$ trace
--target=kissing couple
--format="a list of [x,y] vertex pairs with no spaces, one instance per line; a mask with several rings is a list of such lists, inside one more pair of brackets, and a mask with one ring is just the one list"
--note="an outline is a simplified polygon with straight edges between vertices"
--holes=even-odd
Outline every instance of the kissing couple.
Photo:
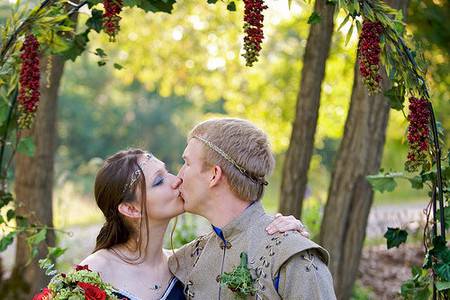
[[[188,135],[183,157],[184,163],[177,176],[169,173],[164,163],[148,152],[137,149],[121,151],[109,157],[98,172],[95,181],[95,199],[106,220],[97,237],[94,252],[80,263],[99,273],[102,279],[114,286],[118,298],[134,300],[161,299],[198,299],[202,300],[235,299],[336,299],[331,275],[327,267],[329,255],[325,249],[308,239],[308,235],[300,221],[291,216],[270,216],[264,210],[260,202],[275,162],[266,134],[248,121],[233,118],[207,120],[195,126]],[[173,252],[163,249],[163,238],[170,219],[184,212],[189,212],[206,218],[211,225],[211,231]]]

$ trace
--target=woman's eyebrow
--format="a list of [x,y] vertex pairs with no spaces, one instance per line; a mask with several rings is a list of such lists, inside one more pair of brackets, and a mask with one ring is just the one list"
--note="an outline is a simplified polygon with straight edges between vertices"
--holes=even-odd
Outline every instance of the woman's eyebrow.
[[163,163],[163,166],[156,171],[153,175],[152,178],[152,183],[155,180],[158,175],[162,175],[166,172],[167,172],[166,164]]

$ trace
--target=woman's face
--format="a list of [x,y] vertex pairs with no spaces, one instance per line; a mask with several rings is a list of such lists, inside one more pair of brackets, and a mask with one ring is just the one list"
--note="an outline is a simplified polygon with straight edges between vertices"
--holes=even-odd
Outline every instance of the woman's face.
[[[143,171],[146,183],[146,195],[147,215],[150,220],[165,220],[179,215],[184,212],[184,204],[179,191],[178,187],[180,183],[181,179],[167,171],[165,164],[153,156],[152,157],[144,156],[138,161]],[[141,193],[137,190],[138,195]]]

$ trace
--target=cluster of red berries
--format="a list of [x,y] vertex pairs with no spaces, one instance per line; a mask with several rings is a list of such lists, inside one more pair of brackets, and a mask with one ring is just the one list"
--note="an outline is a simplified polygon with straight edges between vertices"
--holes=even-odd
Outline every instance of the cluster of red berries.
[[261,44],[264,37],[263,29],[263,23],[264,17],[262,13],[263,10],[269,8],[264,4],[264,0],[244,0],[245,7],[244,16],[244,25],[243,27],[246,35],[244,38],[244,52],[243,56],[246,60],[246,66],[252,66],[255,61],[257,61],[261,48]]
[[121,19],[119,15],[122,9],[123,4],[123,0],[103,0],[103,3],[105,11],[103,15],[103,24],[104,30],[109,36],[111,41],[115,41],[115,37],[119,31],[120,28],[119,23]]
[[26,128],[30,128],[39,103],[40,93],[40,72],[39,43],[33,34],[26,35],[26,37],[21,49],[21,53],[20,57],[22,62],[19,78],[19,83],[20,85],[18,97],[19,116],[18,120],[19,128],[23,129]]
[[411,172],[416,171],[418,167],[426,161],[427,156],[426,154],[429,148],[429,134],[430,130],[429,126],[430,122],[430,112],[428,102],[428,100],[424,98],[409,97],[409,112],[408,119],[409,123],[408,130],[408,137],[409,149],[405,166],[406,170]]
[[380,37],[383,31],[383,25],[379,22],[372,22],[364,19],[363,23],[358,46],[358,59],[360,72],[363,78],[364,83],[368,89],[370,96],[381,91],[381,77],[379,73],[380,63],[380,55],[381,51],[380,44]]

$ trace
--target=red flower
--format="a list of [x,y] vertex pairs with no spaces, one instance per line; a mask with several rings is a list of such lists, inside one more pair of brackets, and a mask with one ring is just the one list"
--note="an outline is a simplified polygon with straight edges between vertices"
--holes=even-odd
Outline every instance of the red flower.
[[106,292],[102,290],[96,286],[88,283],[82,282],[78,282],[77,285],[84,290],[85,294],[85,299],[88,300],[106,300]]
[[44,288],[41,293],[38,294],[34,296],[32,300],[50,300],[51,298],[51,290],[47,288]]
[[381,83],[381,77],[379,73],[380,64],[380,55],[381,51],[380,44],[380,37],[383,31],[382,23],[378,22],[372,22],[364,19],[358,45],[358,59],[360,72],[364,83],[367,87],[370,95],[381,91],[380,81]]
[[121,19],[119,15],[122,9],[123,4],[123,0],[103,0],[103,3],[105,11],[103,15],[103,24],[105,32],[110,36],[110,41],[114,41],[116,36],[119,31],[120,27],[119,23]]
[[264,0],[244,0],[245,7],[244,16],[244,25],[243,27],[246,35],[244,38],[244,48],[245,52],[242,56],[246,59],[246,66],[252,66],[255,61],[257,61],[257,56],[259,56],[259,52],[261,49],[261,44],[264,37],[263,29],[263,23],[264,17],[262,13],[263,10],[269,8],[264,4]]
[[89,265],[75,265],[75,269],[76,271],[85,270],[91,271],[88,266]]
[[38,106],[40,95],[40,72],[39,43],[33,34],[26,35],[26,37],[22,47],[20,57],[22,62],[20,71],[19,80],[20,87],[18,96],[19,108],[19,117],[18,122],[20,128],[30,128],[33,118]]
[[421,98],[409,97],[409,103],[410,101],[408,119],[409,123],[408,130],[408,137],[409,149],[407,159],[405,166],[406,170],[411,172],[416,171],[419,166],[425,162],[426,158],[426,154],[429,148],[429,132],[430,112],[427,99]]

